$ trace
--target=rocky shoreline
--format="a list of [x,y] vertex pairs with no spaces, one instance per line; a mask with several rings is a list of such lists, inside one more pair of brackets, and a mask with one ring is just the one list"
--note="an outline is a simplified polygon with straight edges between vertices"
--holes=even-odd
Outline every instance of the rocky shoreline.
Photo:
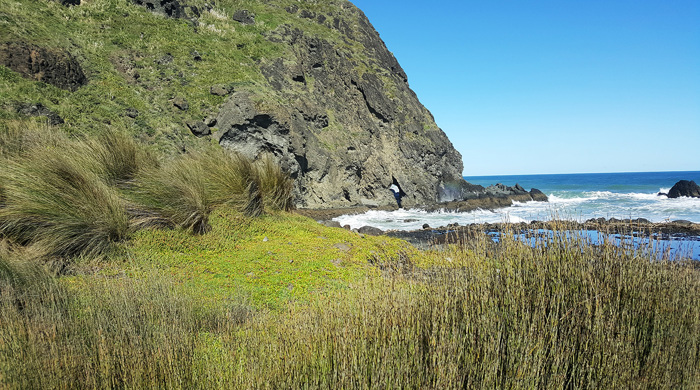
[[[403,239],[419,249],[431,249],[447,244],[456,244],[477,234],[500,233],[507,232],[515,234],[519,234],[541,230],[555,230],[596,231],[608,234],[614,234],[644,236],[654,235],[662,239],[673,239],[700,240],[700,224],[684,220],[655,223],[643,218],[634,219],[598,218],[583,222],[555,220],[551,221],[538,221],[514,223],[487,223],[460,225],[456,223],[445,226],[432,227],[425,224],[423,229],[409,231],[395,230],[384,231],[376,227],[366,226],[353,230],[359,234],[376,235],[383,235]],[[316,219],[320,223],[326,226],[351,230],[349,225],[343,226],[331,219],[340,215],[361,213],[371,210],[393,210],[397,208],[375,208],[360,207],[356,208],[319,210],[296,210],[296,213]]]

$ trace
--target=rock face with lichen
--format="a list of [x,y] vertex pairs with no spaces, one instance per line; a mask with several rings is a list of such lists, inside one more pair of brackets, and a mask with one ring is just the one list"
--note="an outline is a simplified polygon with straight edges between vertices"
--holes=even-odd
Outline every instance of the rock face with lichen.
[[266,39],[292,47],[293,56],[261,62],[261,71],[277,97],[272,102],[244,91],[236,92],[222,105],[216,117],[219,141],[223,146],[253,157],[265,152],[274,154],[296,179],[298,207],[318,208],[361,205],[378,206],[394,204],[395,200],[388,189],[391,184],[397,184],[404,194],[404,206],[430,204],[445,199],[444,187],[461,182],[462,161],[461,157],[410,88],[404,71],[361,11],[347,3],[342,20],[331,15],[311,14],[295,8],[288,9],[290,16],[326,22],[348,42],[364,49],[361,58],[349,49],[283,24],[266,35]]

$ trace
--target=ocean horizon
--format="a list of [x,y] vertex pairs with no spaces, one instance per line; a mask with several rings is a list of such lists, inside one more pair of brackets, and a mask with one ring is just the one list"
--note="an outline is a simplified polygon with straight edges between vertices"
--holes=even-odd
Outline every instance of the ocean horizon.
[[607,218],[630,219],[643,218],[655,223],[682,220],[700,223],[700,198],[683,198],[671,199],[658,193],[667,193],[675,183],[682,179],[700,182],[700,171],[667,171],[663,172],[589,173],[514,175],[464,176],[469,183],[485,186],[500,183],[510,186],[518,184],[526,189],[537,188],[548,196],[550,202],[514,202],[512,206],[494,210],[475,210],[467,212],[442,211],[430,212],[419,209],[404,209],[393,211],[382,211],[372,210],[364,214],[340,216],[334,219],[344,225],[349,225],[353,228],[371,226],[386,230],[418,230],[426,223],[432,227],[444,226],[454,223],[460,224],[543,221],[558,219],[582,222],[592,218]]

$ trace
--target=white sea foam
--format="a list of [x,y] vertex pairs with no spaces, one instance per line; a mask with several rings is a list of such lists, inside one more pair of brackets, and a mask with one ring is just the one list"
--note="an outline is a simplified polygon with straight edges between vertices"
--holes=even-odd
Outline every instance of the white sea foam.
[[419,229],[426,223],[432,227],[439,227],[454,223],[462,225],[475,223],[528,222],[535,220],[548,220],[553,218],[582,221],[592,218],[646,218],[653,222],[661,222],[682,219],[700,223],[700,198],[680,198],[674,199],[647,193],[617,193],[608,191],[568,192],[562,191],[549,194],[549,202],[537,202],[515,203],[510,207],[493,210],[476,210],[468,212],[439,211],[433,212],[417,209],[390,211],[370,211],[363,214],[341,216],[333,219],[344,225],[349,225],[353,228],[372,226],[385,230],[412,230]]

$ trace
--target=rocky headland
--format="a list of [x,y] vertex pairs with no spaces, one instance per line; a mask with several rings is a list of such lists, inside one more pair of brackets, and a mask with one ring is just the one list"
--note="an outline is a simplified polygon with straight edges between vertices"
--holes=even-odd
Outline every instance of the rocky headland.
[[345,0],[331,0],[291,3],[279,0],[251,2],[188,0],[132,0],[101,7],[91,2],[75,0],[40,0],[7,10],[0,39],[0,68],[3,80],[0,95],[11,97],[0,102],[0,117],[12,120],[41,117],[71,133],[99,134],[106,127],[121,129],[166,154],[184,153],[202,143],[214,142],[252,158],[271,154],[295,180],[295,203],[299,209],[363,209],[396,207],[390,185],[399,187],[403,206],[460,210],[508,206],[513,201],[547,200],[543,193],[499,185],[483,188],[462,180],[463,159],[409,86],[407,75],[360,8]]

